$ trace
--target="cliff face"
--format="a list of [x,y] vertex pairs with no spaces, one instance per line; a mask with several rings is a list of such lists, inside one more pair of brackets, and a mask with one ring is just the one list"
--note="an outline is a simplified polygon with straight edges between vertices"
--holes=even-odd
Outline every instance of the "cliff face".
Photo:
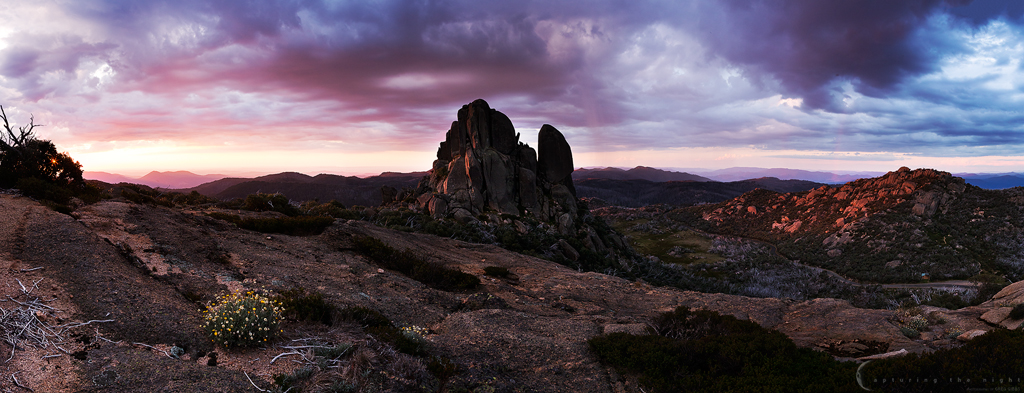
[[572,232],[578,211],[576,194],[572,181],[573,163],[571,149],[564,137],[555,127],[546,124],[539,130],[538,151],[520,141],[511,121],[505,114],[489,107],[486,101],[479,99],[462,107],[458,112],[458,120],[453,122],[438,150],[431,175],[426,178],[417,200],[436,217],[452,216],[462,221],[470,221],[487,210],[513,216],[530,215],[539,220],[557,222],[560,231],[567,234]]

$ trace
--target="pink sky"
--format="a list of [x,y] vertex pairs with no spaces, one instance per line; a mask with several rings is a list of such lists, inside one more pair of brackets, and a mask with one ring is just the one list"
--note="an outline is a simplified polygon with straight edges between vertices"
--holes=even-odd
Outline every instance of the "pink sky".
[[139,176],[152,170],[234,174],[282,172],[358,174],[426,170],[458,107],[480,97],[510,117],[525,142],[535,146],[536,132],[545,122],[559,128],[572,146],[577,166],[721,168],[743,166],[839,171],[890,171],[902,166],[931,167],[954,172],[1024,172],[1024,122],[1019,109],[1024,98],[1022,7],[1014,2],[980,1],[952,7],[941,1],[679,1],[671,4],[639,2],[548,3],[279,1],[140,1],[86,0],[71,2],[6,1],[0,17],[0,101],[13,121],[23,124],[34,114],[41,135],[81,162],[86,170]]

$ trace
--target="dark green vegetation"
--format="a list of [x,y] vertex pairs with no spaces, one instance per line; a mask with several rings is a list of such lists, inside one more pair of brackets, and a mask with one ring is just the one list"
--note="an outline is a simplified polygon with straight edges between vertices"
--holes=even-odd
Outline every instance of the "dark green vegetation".
[[855,377],[856,364],[834,361],[830,355],[805,348],[797,348],[789,338],[779,332],[762,328],[755,323],[703,310],[694,311],[681,307],[659,316],[651,323],[658,334],[639,336],[622,333],[614,333],[596,337],[588,341],[591,350],[600,360],[627,375],[636,377],[640,385],[650,392],[859,392]]
[[436,263],[426,261],[414,253],[408,250],[399,251],[374,238],[368,237],[359,237],[354,239],[356,250],[370,259],[376,264],[384,268],[397,271],[413,279],[421,282],[433,288],[448,291],[464,291],[474,289],[481,283],[476,276],[457,270],[448,268]]
[[144,185],[133,184],[129,183],[119,183],[111,188],[115,195],[118,195],[134,203],[168,207],[185,206],[207,206],[212,205],[218,201],[193,191],[187,194],[178,192],[163,192]]
[[1016,320],[1023,319],[1024,319],[1024,304],[1019,304],[1014,306],[1009,315],[1009,317]]
[[485,274],[492,277],[505,278],[510,277],[511,273],[507,268],[495,266],[488,266],[484,268]]
[[81,165],[65,153],[58,152],[52,141],[35,138],[34,128],[39,126],[31,118],[28,125],[19,127],[15,130],[10,124],[5,111],[0,106],[0,118],[3,122],[3,130],[0,130],[0,188],[17,188],[23,194],[43,201],[44,204],[60,212],[67,213],[72,212],[72,197],[87,203],[96,202],[102,198],[102,192],[97,188],[87,185],[83,179]]
[[276,233],[297,236],[304,236],[317,235],[321,233],[334,222],[334,218],[329,217],[311,216],[285,217],[263,218],[243,218],[237,215],[218,212],[210,212],[209,216],[236,224],[239,228],[251,230],[264,233]]
[[302,321],[318,321],[329,326],[333,324],[334,315],[337,311],[337,307],[325,301],[322,294],[317,292],[307,293],[304,287],[295,287],[281,292],[273,299],[281,304],[284,309],[284,316],[287,318]]
[[[404,327],[392,321],[377,310],[361,306],[339,307],[325,300],[321,293],[308,291],[300,286],[280,292],[274,299],[282,304],[284,314],[289,320],[314,321],[330,326],[341,323],[356,325],[377,339],[376,343],[353,344],[310,341],[303,343],[311,348],[311,360],[316,363],[298,368],[290,373],[274,375],[273,379],[276,391],[300,392],[306,389],[318,387],[323,391],[338,392],[352,392],[383,388],[391,383],[390,389],[412,389],[416,391],[441,391],[458,372],[456,365],[443,356],[438,355],[423,336],[424,328]],[[412,366],[407,359],[398,366],[361,364],[367,357],[354,354],[366,350],[406,354],[416,359]],[[423,370],[414,381],[401,380],[388,382],[388,376],[397,372],[387,366],[399,369],[413,367],[419,367]],[[349,375],[337,380],[340,375],[329,371],[341,364],[347,364],[351,367],[366,367],[357,375]],[[362,348],[373,345],[386,345],[381,348]],[[413,382],[416,386],[406,386]]]
[[1019,354],[1020,348],[1024,346],[1024,331],[998,329],[969,341],[961,347],[937,351],[925,354],[910,354],[906,356],[873,361],[863,367],[862,376],[865,386],[875,391],[890,392],[959,392],[973,390],[987,390],[991,391],[1004,390],[1012,391],[1021,387],[1024,382],[1024,359]]

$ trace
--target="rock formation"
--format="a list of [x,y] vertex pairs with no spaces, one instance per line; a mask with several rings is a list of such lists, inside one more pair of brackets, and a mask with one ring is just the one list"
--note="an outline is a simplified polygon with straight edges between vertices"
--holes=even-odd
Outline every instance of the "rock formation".
[[554,222],[564,234],[573,234],[578,212],[576,193],[572,181],[573,163],[571,149],[565,138],[555,127],[546,124],[539,130],[538,151],[520,141],[511,121],[505,114],[489,107],[486,101],[478,99],[460,109],[438,150],[431,174],[422,182],[416,199],[421,208],[427,208],[434,217],[452,217],[468,223],[487,211],[516,216],[530,215],[541,221]]

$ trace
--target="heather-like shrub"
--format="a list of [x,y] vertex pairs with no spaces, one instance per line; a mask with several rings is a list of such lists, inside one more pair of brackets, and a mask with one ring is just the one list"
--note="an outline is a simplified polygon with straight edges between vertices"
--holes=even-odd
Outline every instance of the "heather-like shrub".
[[355,249],[381,267],[397,271],[413,279],[421,282],[433,288],[448,291],[462,291],[474,289],[480,284],[480,280],[475,276],[431,262],[425,261],[409,250],[398,251],[379,240],[371,237],[358,237],[354,239]]
[[202,327],[206,330],[215,344],[219,346],[230,347],[240,347],[257,345],[266,342],[275,337],[280,331],[278,327],[281,320],[282,308],[280,303],[274,300],[264,291],[247,290],[233,292],[220,297],[206,310]]
[[296,216],[300,213],[297,208],[291,205],[289,199],[281,193],[272,194],[258,193],[248,195],[245,199],[242,205],[242,209],[253,211],[276,211],[291,216]]
[[620,372],[637,377],[645,392],[858,392],[855,376],[855,364],[835,361],[830,355],[805,348],[797,348],[791,340],[780,332],[765,329],[754,323],[706,311],[692,311],[680,306],[676,311],[663,314],[652,322],[659,335],[632,335],[624,333],[613,333],[596,337],[588,341],[590,349],[601,361],[614,367]]
[[1009,315],[1009,317],[1015,320],[1024,319],[1024,303],[1023,303],[1015,306],[1014,306]]
[[511,273],[507,268],[495,266],[488,266],[484,268],[484,270],[486,275],[493,277],[505,278],[509,277]]
[[1020,372],[1024,369],[1024,359],[1020,355],[1020,349],[1024,344],[1024,331],[997,329],[972,340],[957,348],[937,350],[931,353],[915,354],[878,360],[864,366],[861,372],[865,387],[874,391],[893,392],[950,392],[975,391],[1012,391],[1018,389]]
[[328,303],[324,300],[323,295],[317,292],[307,293],[305,289],[301,287],[297,287],[280,292],[274,299],[283,307],[285,316],[300,321],[305,320],[318,321],[329,326],[333,323],[332,317],[337,308],[333,305]]
[[297,236],[307,236],[320,234],[325,229],[334,223],[333,217],[313,216],[285,217],[271,218],[242,218],[236,215],[218,212],[210,212],[208,216],[218,219],[234,223],[240,228],[265,233],[276,233]]

